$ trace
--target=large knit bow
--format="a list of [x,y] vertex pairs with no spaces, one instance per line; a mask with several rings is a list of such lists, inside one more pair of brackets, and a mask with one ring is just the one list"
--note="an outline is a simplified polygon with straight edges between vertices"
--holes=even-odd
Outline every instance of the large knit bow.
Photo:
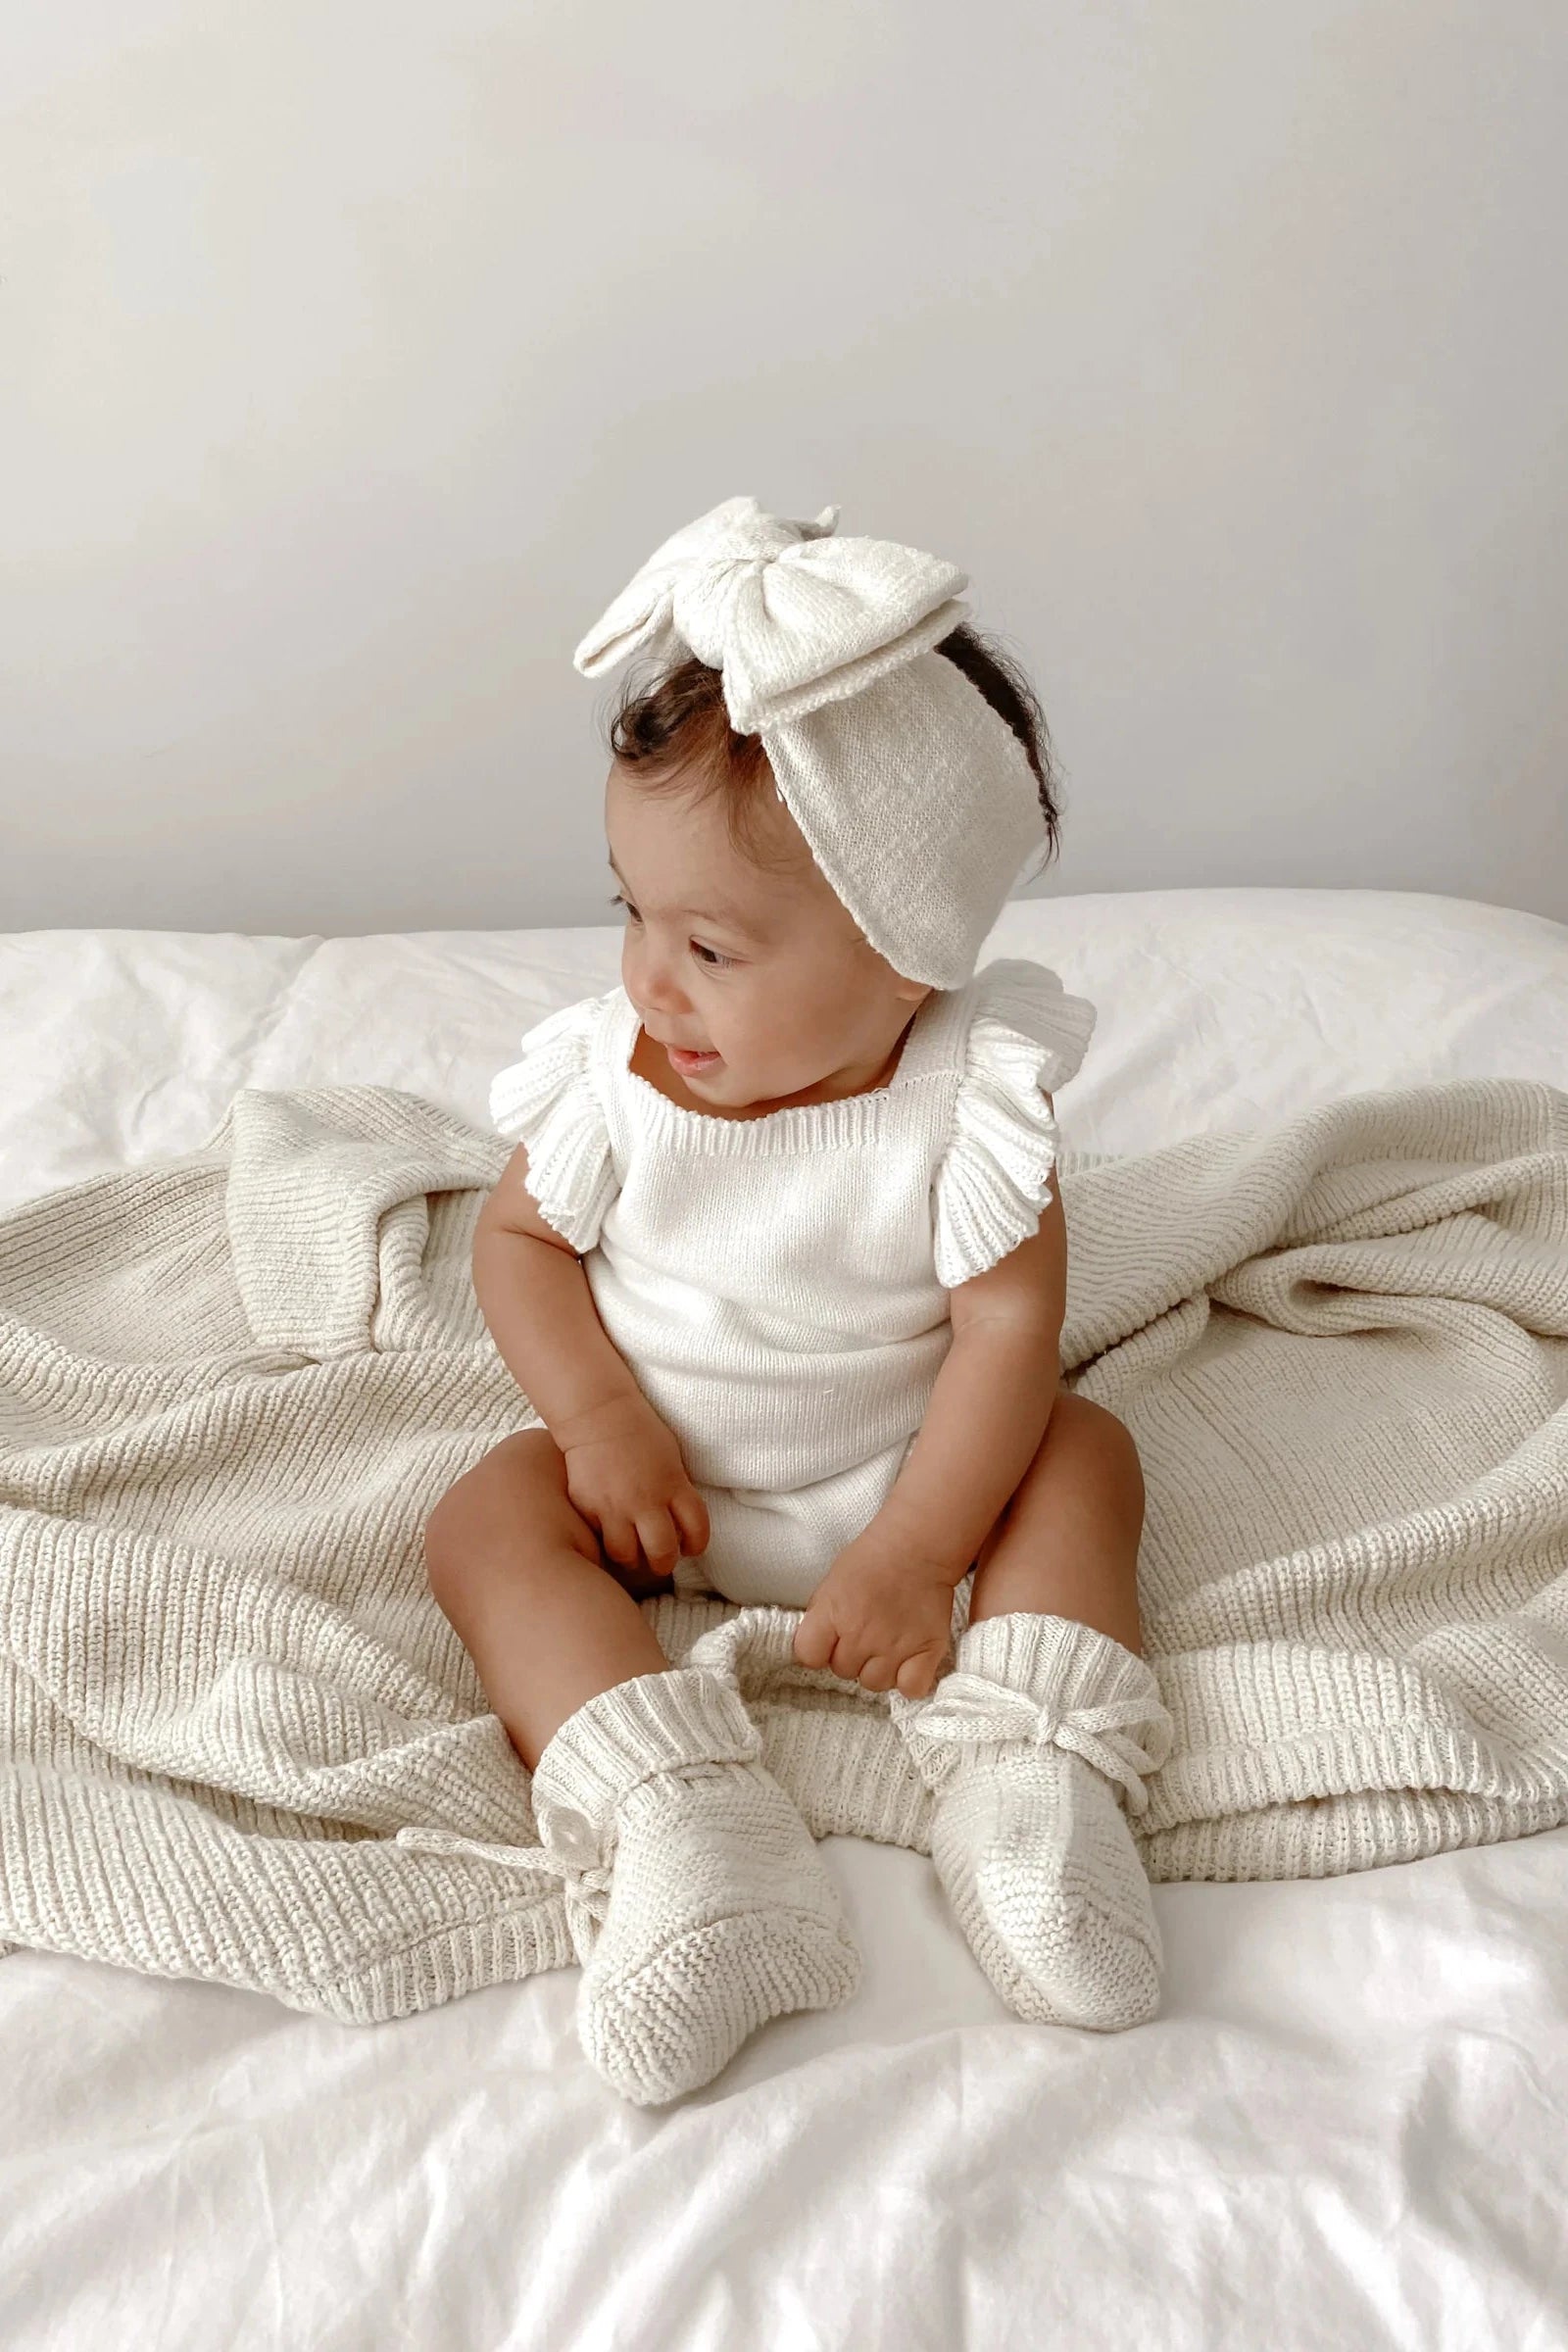
[[[949,1778],[965,1746],[1011,1740],[1039,1745],[1054,1743],[1073,1752],[1126,1788],[1129,1811],[1141,1815],[1150,1802],[1143,1777],[1164,1763],[1171,1742],[1168,1717],[1152,1711],[1147,1699],[1134,1695],[1062,1711],[982,1676],[954,1669],[944,1677],[928,1699],[896,1705],[893,1712],[916,1743],[929,1740],[948,1747],[951,1760],[935,1771],[934,1778]],[[1147,1728],[1152,1736],[1148,1746],[1129,1736],[1135,1728]]]
[[641,651],[665,664],[691,654],[719,671],[732,727],[748,734],[858,692],[875,676],[931,647],[960,621],[965,608],[956,600],[969,576],[940,558],[896,543],[861,537],[834,538],[839,509],[829,506],[809,523],[765,514],[752,496],[728,499],[663,541],[580,642],[573,659],[579,673],[596,676]]

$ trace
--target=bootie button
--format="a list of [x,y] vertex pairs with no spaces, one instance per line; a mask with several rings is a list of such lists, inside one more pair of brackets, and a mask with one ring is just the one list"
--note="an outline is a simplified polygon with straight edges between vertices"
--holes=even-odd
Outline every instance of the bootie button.
[[591,1821],[582,1813],[566,1806],[536,1807],[536,1823],[542,1842],[559,1860],[585,1868],[594,1866],[599,1860],[598,1842]]

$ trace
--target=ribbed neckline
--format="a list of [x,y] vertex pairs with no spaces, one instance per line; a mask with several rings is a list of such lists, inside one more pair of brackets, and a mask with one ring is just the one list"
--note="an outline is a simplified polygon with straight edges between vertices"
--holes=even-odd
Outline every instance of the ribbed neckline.
[[894,1074],[885,1085],[863,1093],[815,1103],[790,1105],[747,1119],[731,1119],[689,1109],[672,1102],[629,1065],[642,1023],[622,984],[611,991],[610,1016],[601,1035],[612,1078],[625,1084],[668,1128],[709,1149],[727,1152],[762,1149],[775,1143],[821,1148],[867,1140],[881,1122],[887,1102],[955,1067],[951,1047],[961,1033],[961,1011],[974,981],[957,990],[932,992],[916,1010]]

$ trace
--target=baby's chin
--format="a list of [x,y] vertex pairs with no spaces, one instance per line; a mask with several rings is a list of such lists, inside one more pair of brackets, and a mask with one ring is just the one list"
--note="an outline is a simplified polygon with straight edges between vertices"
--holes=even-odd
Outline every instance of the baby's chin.
[[724,1061],[708,1070],[682,1074],[682,1082],[693,1096],[730,1109],[766,1111],[778,1098],[753,1077],[736,1071]]
[[697,1099],[717,1104],[728,1110],[765,1112],[789,1102],[820,1082],[820,1078],[786,1077],[779,1073],[764,1072],[721,1058],[706,1070],[679,1071],[683,1085]]
[[827,1100],[833,1091],[829,1086],[827,1095],[818,1092],[832,1077],[829,1069],[814,1077],[802,1077],[791,1084],[744,1082],[736,1080],[725,1086],[711,1081],[702,1086],[688,1084],[693,1096],[723,1109],[760,1116],[781,1109],[801,1104],[803,1097],[808,1103]]

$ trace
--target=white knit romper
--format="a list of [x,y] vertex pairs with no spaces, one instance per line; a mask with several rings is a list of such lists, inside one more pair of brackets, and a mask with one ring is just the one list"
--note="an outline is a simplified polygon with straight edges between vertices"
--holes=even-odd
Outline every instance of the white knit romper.
[[675,1435],[711,1523],[707,1551],[676,1563],[674,1591],[803,1609],[838,1552],[865,1528],[887,1497],[920,1425],[951,1338],[948,1291],[993,1265],[1037,1230],[1056,1153],[1057,1128],[1046,1101],[1079,1068],[1096,1021],[1096,1009],[1038,962],[1002,958],[954,991],[933,991],[916,1009],[891,1081],[868,1093],[737,1120],[681,1108],[628,1067],[641,1023],[623,987],[560,1010],[526,1032],[518,1059],[493,1079],[489,1109],[498,1132],[526,1146],[528,1187],[544,1219],[579,1252],[601,1322],[647,1398]]

